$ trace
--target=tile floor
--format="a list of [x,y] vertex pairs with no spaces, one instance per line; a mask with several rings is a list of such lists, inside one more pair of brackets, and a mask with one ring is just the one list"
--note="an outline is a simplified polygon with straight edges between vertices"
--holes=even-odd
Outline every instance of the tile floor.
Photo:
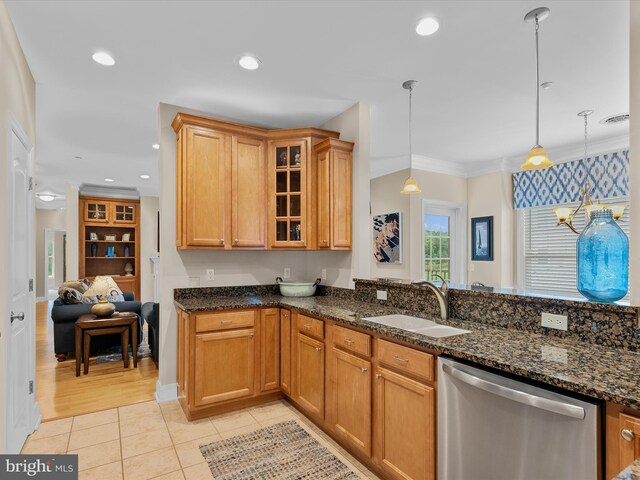
[[78,453],[79,459],[80,479],[101,480],[188,480],[211,479],[212,475],[198,448],[200,445],[241,434],[285,420],[296,419],[299,424],[364,480],[378,478],[285,401],[281,401],[188,423],[178,402],[170,402],[159,405],[154,401],[150,401],[79,416],[51,421],[42,423],[37,431],[28,438],[22,453]]

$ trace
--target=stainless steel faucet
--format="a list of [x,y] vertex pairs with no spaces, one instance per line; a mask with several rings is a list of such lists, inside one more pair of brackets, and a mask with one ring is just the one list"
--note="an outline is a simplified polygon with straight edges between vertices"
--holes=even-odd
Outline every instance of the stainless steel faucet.
[[441,276],[435,273],[431,276],[441,281],[441,286],[439,287],[430,281],[424,280],[413,281],[410,283],[417,285],[422,285],[426,286],[432,290],[436,296],[440,308],[441,320],[447,320],[449,308],[449,288],[445,279]]

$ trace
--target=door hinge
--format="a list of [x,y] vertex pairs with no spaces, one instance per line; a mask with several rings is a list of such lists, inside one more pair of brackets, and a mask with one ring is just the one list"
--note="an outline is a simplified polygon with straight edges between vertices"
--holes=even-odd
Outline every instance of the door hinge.
[[33,292],[33,286],[34,282],[33,279],[29,279],[29,292]]
[[29,179],[29,191],[33,190],[33,177],[30,176]]
[[31,380],[29,382],[29,394],[33,394],[34,392],[34,382],[35,381]]

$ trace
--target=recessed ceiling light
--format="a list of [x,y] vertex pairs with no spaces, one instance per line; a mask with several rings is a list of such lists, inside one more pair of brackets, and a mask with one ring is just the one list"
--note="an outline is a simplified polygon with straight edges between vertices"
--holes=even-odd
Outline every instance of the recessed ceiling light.
[[437,18],[433,17],[425,17],[419,21],[416,27],[416,33],[421,36],[427,36],[431,35],[435,33],[439,30],[439,22]]
[[105,182],[109,182],[110,183],[115,182],[115,180],[111,178],[105,178],[104,180]]
[[36,196],[41,200],[45,202],[50,202],[54,200],[56,198],[55,195],[49,194],[37,194]]
[[261,65],[261,61],[257,57],[249,55],[244,55],[238,60],[238,64],[243,68],[247,70],[257,70]]
[[142,179],[150,179],[150,175],[146,174],[141,174],[140,177]]
[[108,53],[103,51],[95,52],[92,56],[93,60],[98,63],[105,66],[112,66],[116,63],[114,58]]
[[160,146],[158,143],[154,143],[152,146],[153,149],[158,150],[159,150]]

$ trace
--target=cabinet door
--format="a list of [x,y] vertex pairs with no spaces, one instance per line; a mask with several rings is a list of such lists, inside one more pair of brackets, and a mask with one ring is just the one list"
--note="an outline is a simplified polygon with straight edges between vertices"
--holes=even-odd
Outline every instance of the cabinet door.
[[324,418],[324,344],[320,342],[310,338],[305,335],[297,333],[296,364],[296,394],[295,398],[302,407],[306,409],[309,413],[316,416],[321,419]]
[[113,223],[118,224],[135,224],[137,221],[137,204],[133,203],[115,202],[111,204],[111,218]]
[[232,196],[231,200],[232,210],[232,229],[233,247],[250,247],[257,248],[266,246],[266,172],[265,145],[264,141],[247,137],[241,137],[233,136],[232,141]]
[[280,315],[280,381],[281,389],[286,395],[291,395],[291,337],[292,327],[291,314],[289,310],[282,309]]
[[374,459],[379,466],[393,478],[417,480],[431,480],[435,478],[435,411],[434,407],[435,393],[433,388],[383,368],[378,368],[375,373],[374,424]]
[[371,408],[371,362],[362,359],[337,349],[333,348],[330,354],[331,367],[331,377],[327,385],[328,390],[327,395],[327,419],[337,435],[369,457],[371,453],[371,427],[372,423]]
[[285,141],[270,142],[269,147],[269,212],[268,216],[270,241],[270,246],[274,248],[307,248],[308,230],[309,221],[307,207],[308,196],[307,187],[307,174],[309,168],[307,154],[307,140]]
[[261,310],[260,315],[260,333],[261,341],[260,362],[261,382],[260,380],[261,391],[273,390],[279,388],[280,354],[280,315],[278,307]]
[[245,329],[199,334],[195,335],[194,396],[194,406],[201,406],[239,398],[252,396],[254,392],[254,360],[255,356],[254,341],[254,329]]
[[325,150],[317,154],[318,166],[318,247],[321,249],[327,249],[331,248],[331,235],[330,224],[331,220],[330,201],[331,194],[330,181],[330,163],[331,154],[330,150]]
[[619,441],[619,453],[620,459],[619,463],[620,469],[624,469],[629,465],[634,462],[635,459],[640,458],[640,418],[621,413],[619,416],[619,426],[620,430]]
[[330,181],[331,189],[330,205],[331,215],[331,248],[338,249],[350,249],[352,244],[352,160],[351,153],[339,150],[331,151],[331,177]]
[[83,212],[84,221],[88,223],[108,223],[110,220],[110,203],[105,201],[93,200],[85,200],[84,203],[84,214]]
[[185,180],[185,186],[183,190],[183,223],[186,228],[186,246],[212,247],[223,247],[225,243],[225,228],[228,212],[228,194],[225,180],[227,172],[227,136],[216,131],[199,128],[187,127],[187,137],[186,160],[184,167]]

